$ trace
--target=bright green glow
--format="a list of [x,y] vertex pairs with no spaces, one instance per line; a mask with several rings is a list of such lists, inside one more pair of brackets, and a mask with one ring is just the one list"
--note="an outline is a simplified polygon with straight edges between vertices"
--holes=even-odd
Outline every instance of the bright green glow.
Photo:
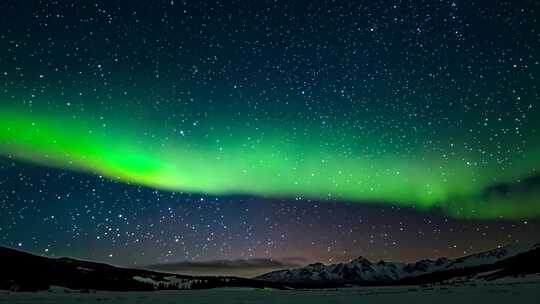
[[[52,115],[30,114],[26,111],[3,109],[0,115],[0,154],[39,164],[98,174],[126,182],[169,190],[218,194],[241,193],[271,196],[297,196],[397,204],[425,209],[438,207],[453,216],[468,218],[523,218],[540,216],[540,205],[537,200],[538,195],[528,197],[518,204],[501,201],[483,202],[474,200],[476,194],[493,181],[493,176],[499,174],[495,168],[473,169],[457,159],[441,161],[440,156],[416,154],[402,156],[393,154],[373,156],[341,153],[334,148],[325,148],[321,141],[331,137],[324,136],[293,136],[284,128],[266,128],[265,138],[256,140],[258,133],[240,128],[229,128],[226,135],[224,131],[214,136],[181,137],[165,140],[163,136],[148,137],[127,124],[120,129],[105,128],[89,119],[85,120]],[[516,168],[515,172],[505,173],[512,177],[526,173],[531,164],[523,164],[523,168]]]

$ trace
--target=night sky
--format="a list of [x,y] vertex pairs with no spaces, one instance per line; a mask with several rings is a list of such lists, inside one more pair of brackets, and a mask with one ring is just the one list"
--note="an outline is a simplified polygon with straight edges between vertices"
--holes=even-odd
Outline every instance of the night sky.
[[5,0],[0,3],[0,239],[0,244],[48,256],[68,256],[115,264],[189,273],[253,275],[269,270],[320,261],[327,263],[345,261],[361,255],[374,260],[412,261],[426,257],[459,256],[506,244],[538,241],[540,221],[540,1],[275,1],[27,1]]

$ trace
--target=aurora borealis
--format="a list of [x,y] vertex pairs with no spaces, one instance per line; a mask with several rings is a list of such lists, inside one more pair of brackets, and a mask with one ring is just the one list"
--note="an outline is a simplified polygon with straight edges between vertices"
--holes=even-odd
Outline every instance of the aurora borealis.
[[[540,208],[534,200],[508,207],[500,208],[512,202],[479,204],[469,197],[477,194],[491,182],[524,176],[530,171],[531,164],[525,161],[516,168],[508,169],[501,174],[497,164],[495,168],[488,166],[478,169],[470,165],[480,160],[464,157],[462,152],[452,159],[422,155],[420,149],[413,155],[386,155],[378,156],[346,154],[342,151],[325,148],[323,144],[333,139],[327,137],[311,139],[301,136],[291,138],[286,129],[269,131],[265,130],[251,132],[227,127],[229,133],[224,135],[218,132],[210,138],[179,139],[166,141],[142,139],[136,127],[102,131],[103,126],[83,120],[51,115],[39,115],[6,111],[2,118],[3,154],[38,164],[75,170],[102,175],[125,182],[168,190],[215,194],[249,194],[279,197],[294,196],[321,199],[329,198],[362,202],[383,202],[422,208],[438,205],[449,211],[463,207],[462,197],[468,197],[476,214],[467,214],[471,211],[467,208],[461,213],[454,212],[449,214],[467,217],[488,217],[503,216],[528,218],[539,216]],[[272,134],[254,143],[246,138],[260,138],[266,132]],[[531,147],[531,154],[536,154],[536,147]],[[527,155],[534,163],[536,156]]]
[[[30,1],[25,5],[13,0],[0,4],[1,10],[19,18],[1,18],[0,47],[0,184],[0,242],[30,250],[100,259],[127,256],[130,264],[153,264],[164,261],[283,257],[300,256],[309,260],[346,258],[359,252],[379,257],[395,254],[388,249],[404,240],[425,242],[424,256],[441,252],[456,256],[462,246],[472,251],[504,242],[534,240],[540,216],[540,115],[538,1],[525,0],[508,2],[433,1],[259,1],[252,3],[237,1],[112,1],[70,2]],[[399,249],[404,260],[422,256],[405,245]],[[306,257],[301,248],[314,247],[313,255]],[[44,237],[44,233],[61,235],[60,241]],[[32,219],[32,234],[22,227]],[[391,242],[388,235],[405,234]],[[465,232],[458,238],[451,236],[457,231]],[[147,252],[138,257],[131,252]]]

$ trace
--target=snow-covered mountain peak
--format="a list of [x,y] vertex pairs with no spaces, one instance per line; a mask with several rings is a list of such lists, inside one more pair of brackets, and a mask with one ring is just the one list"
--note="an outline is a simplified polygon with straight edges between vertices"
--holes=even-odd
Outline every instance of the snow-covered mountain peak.
[[329,265],[325,265],[321,263],[316,263],[300,268],[280,271],[276,271],[263,275],[257,279],[280,282],[339,282],[344,283],[395,282],[404,279],[430,274],[437,272],[463,269],[483,265],[489,265],[531,250],[536,248],[540,248],[540,243],[533,246],[519,246],[515,245],[511,246],[501,247],[455,259],[439,258],[435,260],[429,259],[425,259],[409,264],[394,262],[381,261],[374,263],[362,256],[354,259],[347,263],[341,263]]
[[357,257],[357,258],[350,261],[349,264],[354,265],[369,266],[373,263],[366,258],[362,256]]
[[322,263],[319,262],[315,263],[309,264],[305,267],[307,268],[314,269],[314,270],[321,269],[325,268],[327,266]]

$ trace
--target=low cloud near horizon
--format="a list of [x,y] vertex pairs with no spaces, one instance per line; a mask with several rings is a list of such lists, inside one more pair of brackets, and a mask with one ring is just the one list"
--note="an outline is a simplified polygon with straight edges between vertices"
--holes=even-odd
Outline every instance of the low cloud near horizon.
[[186,261],[165,263],[148,265],[144,268],[151,270],[189,275],[222,275],[229,276],[252,277],[266,273],[271,271],[304,266],[307,262],[306,259],[299,257],[288,257],[286,258],[271,259],[263,258],[229,260],[216,260],[195,262],[193,261]]

